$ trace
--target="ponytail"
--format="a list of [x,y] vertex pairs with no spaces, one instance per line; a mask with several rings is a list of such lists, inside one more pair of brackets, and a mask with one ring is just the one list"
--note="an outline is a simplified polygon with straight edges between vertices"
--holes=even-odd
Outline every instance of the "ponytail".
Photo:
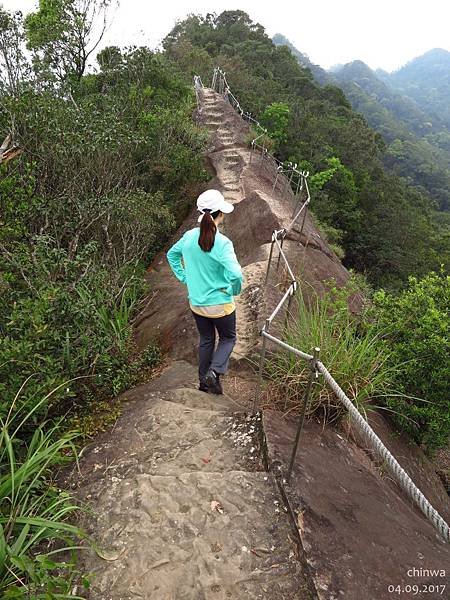
[[206,252],[210,252],[214,245],[216,232],[217,228],[214,220],[220,213],[220,211],[216,211],[212,214],[209,210],[205,210],[203,217],[200,223],[200,235],[198,241],[198,243],[202,250]]

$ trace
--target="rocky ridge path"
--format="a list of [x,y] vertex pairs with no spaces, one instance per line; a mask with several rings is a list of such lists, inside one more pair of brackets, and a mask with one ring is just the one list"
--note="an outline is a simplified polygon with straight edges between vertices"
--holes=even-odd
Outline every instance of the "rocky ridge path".
[[[288,226],[296,201],[289,187],[281,184],[273,191],[275,172],[273,165],[263,162],[256,153],[252,156],[249,146],[253,134],[249,126],[223,97],[209,89],[203,89],[198,117],[199,123],[209,130],[209,143],[204,157],[213,175],[207,187],[221,190],[226,199],[235,205],[235,211],[227,217],[221,230],[233,240],[237,256],[243,268],[244,280],[243,292],[236,300],[238,340],[233,353],[234,363],[247,363],[259,341],[259,328],[280,298],[278,278],[271,277],[269,285],[263,288],[273,230]],[[187,306],[185,289],[172,275],[163,250],[154,260],[149,270],[148,281],[152,290],[156,290],[156,295],[141,316],[136,328],[136,341],[142,349],[151,341],[157,339],[172,357],[191,360],[196,358],[197,331]],[[284,243],[292,265],[302,276],[303,293],[307,296],[312,289],[320,291],[324,289],[324,280],[334,279],[338,285],[343,285],[349,279],[349,273],[318,234],[308,214],[302,235],[294,229]],[[195,208],[169,244],[173,243],[186,230],[196,226],[198,213]],[[178,343],[181,337],[185,343]]]
[[111,433],[105,435],[89,448],[81,460],[76,496],[93,510],[83,518],[83,525],[112,560],[103,560],[90,549],[83,557],[83,566],[91,578],[90,598],[97,600],[239,600],[243,599],[300,600],[311,598],[305,573],[298,559],[297,541],[273,476],[265,470],[260,451],[260,417],[249,417],[241,403],[228,396],[218,397],[195,390],[196,369],[185,361],[174,361],[159,378],[125,394],[125,410]]

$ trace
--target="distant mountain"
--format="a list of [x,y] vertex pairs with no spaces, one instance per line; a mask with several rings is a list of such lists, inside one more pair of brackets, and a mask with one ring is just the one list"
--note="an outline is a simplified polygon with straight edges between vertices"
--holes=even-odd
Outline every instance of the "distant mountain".
[[[374,72],[362,61],[353,61],[336,70],[331,74],[336,84],[342,88],[354,108],[365,116],[369,124],[382,134],[387,144],[384,163],[408,181],[425,189],[444,211],[450,209],[450,125],[443,112],[439,113],[423,101],[418,101],[418,92],[414,95],[411,91],[420,89],[421,98],[432,97],[436,106],[441,104],[445,97],[450,105],[450,88],[445,96],[445,69],[441,68],[450,53],[432,51],[410,63],[392,75],[380,70]],[[409,94],[401,93],[397,78],[401,80],[405,89],[410,89]],[[430,72],[424,72],[423,65],[428,65]],[[430,74],[434,67],[434,78]],[[413,83],[414,79],[423,83]],[[430,63],[430,56],[435,58]],[[439,86],[439,94],[435,93]]]
[[[383,81],[364,62],[357,60],[343,66],[339,69],[334,70],[332,75],[335,83],[343,89],[355,109],[365,115],[370,125],[379,131],[387,141],[391,141],[397,137],[407,135],[412,132],[419,136],[427,135],[433,129],[433,125],[430,121],[430,116],[420,109],[414,101],[394,91]],[[440,130],[443,124],[439,119],[435,126],[435,130]]]
[[323,85],[324,84],[329,83],[329,76],[326,71],[319,66],[312,63],[307,55],[299,51],[295,47],[286,37],[281,34],[277,33],[272,38],[273,43],[277,46],[287,46],[298,61],[303,67],[310,69],[316,81]]
[[413,99],[423,110],[437,118],[444,120],[450,130],[450,52],[437,48],[427,52],[421,56],[414,59],[395,72],[389,75],[388,82],[391,87]]
[[334,84],[342,89],[355,110],[364,115],[370,125],[382,135],[387,145],[384,160],[386,166],[415,186],[428,193],[437,203],[441,210],[450,210],[450,76],[450,53],[444,50],[433,50],[413,60],[392,75],[381,69],[374,71],[359,59],[344,65],[335,65],[328,72],[311,62],[307,55],[299,51],[281,33],[272,38],[275,44],[288,46],[301,65],[309,68],[320,84]]

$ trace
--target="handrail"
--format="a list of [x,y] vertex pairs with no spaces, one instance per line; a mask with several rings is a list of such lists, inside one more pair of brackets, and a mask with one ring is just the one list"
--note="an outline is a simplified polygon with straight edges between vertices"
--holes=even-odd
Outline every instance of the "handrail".
[[[282,165],[288,174],[291,182],[292,178],[295,174],[299,179],[303,176],[301,171],[297,170],[297,164],[289,162],[286,166],[270,153],[267,147],[263,145],[257,145],[256,141],[267,134],[267,129],[263,127],[261,123],[252,117],[250,113],[244,111],[240,103],[231,91],[230,87],[226,78],[226,74],[219,66],[214,69],[211,88],[228,99],[233,106],[245,120],[254,124],[257,130],[258,134],[251,142],[252,152],[260,147],[263,158],[269,156],[273,160],[280,166]],[[251,154],[250,163],[252,157]]]

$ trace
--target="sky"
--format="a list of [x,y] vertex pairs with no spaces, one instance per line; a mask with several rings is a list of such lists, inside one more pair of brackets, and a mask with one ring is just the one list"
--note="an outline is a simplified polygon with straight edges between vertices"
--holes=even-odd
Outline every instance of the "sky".
[[[221,12],[225,10],[243,9],[252,19],[265,27],[268,34],[282,33],[302,52],[306,53],[314,63],[326,68],[358,59],[363,61],[373,68],[382,68],[388,71],[395,70],[410,60],[433,48],[439,47],[450,51],[450,0],[429,0],[425,2],[416,0],[324,0],[264,2],[260,0],[241,0],[237,3],[232,1],[172,0],[165,2],[152,2],[148,0],[122,0],[118,8],[113,11],[113,20],[102,45],[147,45],[153,48],[157,46],[177,21],[192,13]],[[0,5],[9,10],[20,10],[26,14],[38,4],[35,0],[0,0]]]

